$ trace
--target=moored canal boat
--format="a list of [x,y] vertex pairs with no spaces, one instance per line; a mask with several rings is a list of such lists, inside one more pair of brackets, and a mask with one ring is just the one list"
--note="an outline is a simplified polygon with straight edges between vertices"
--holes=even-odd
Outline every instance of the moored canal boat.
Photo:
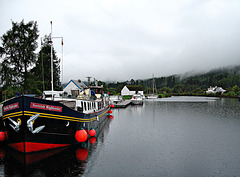
[[140,94],[136,94],[132,96],[131,103],[134,105],[142,105],[143,103],[143,99],[141,95]]
[[9,147],[21,152],[26,153],[36,152],[40,151],[53,149],[72,145],[80,142],[84,142],[89,136],[84,133],[96,128],[107,117],[107,113],[111,107],[108,95],[104,95],[99,99],[83,99],[81,98],[68,100],[63,98],[56,101],[24,96],[19,96],[11,99],[5,102],[2,110],[3,114],[2,119],[4,127],[5,141]]

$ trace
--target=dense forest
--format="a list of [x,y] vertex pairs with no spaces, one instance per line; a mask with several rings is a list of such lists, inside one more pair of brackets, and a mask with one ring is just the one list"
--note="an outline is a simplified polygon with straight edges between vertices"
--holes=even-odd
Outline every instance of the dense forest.
[[[211,86],[218,86],[223,88],[228,91],[222,96],[235,97],[240,94],[240,66],[233,66],[231,67],[226,67],[212,70],[206,73],[197,74],[190,76],[178,75],[174,75],[166,77],[154,78],[155,83],[158,94],[183,95],[205,95],[205,91]],[[135,80],[131,79],[130,81],[111,83],[108,84],[108,91],[113,94],[119,94],[124,85],[136,85],[141,86],[146,94],[152,93],[152,88],[153,78],[143,80]]]

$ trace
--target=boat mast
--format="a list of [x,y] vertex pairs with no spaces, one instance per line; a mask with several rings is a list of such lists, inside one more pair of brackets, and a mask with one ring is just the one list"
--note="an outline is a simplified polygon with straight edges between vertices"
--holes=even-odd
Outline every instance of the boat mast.
[[153,96],[154,94],[154,74],[152,74],[153,78]]
[[52,94],[52,101],[53,99],[53,58],[52,45],[53,45],[52,42],[53,44],[52,39],[52,21],[50,21],[51,25],[51,32],[50,36],[51,42],[51,80]]

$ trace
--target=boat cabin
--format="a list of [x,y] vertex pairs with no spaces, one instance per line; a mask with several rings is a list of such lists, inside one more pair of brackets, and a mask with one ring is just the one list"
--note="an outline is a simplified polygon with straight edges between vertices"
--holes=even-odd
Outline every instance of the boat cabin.
[[53,95],[53,98],[59,98],[63,96],[62,93],[63,95],[63,91],[43,91],[43,96],[42,94],[43,98],[43,99],[47,99],[51,98],[51,100]]

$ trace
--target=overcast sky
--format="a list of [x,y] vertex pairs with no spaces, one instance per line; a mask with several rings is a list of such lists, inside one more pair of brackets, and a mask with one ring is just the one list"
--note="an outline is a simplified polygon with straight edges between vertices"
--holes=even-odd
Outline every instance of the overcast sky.
[[[74,79],[79,79],[86,80],[86,76],[91,76],[104,81],[122,81],[134,79],[142,79],[151,78],[153,74],[157,77],[179,74],[191,71],[203,71],[220,67],[236,65],[240,64],[240,0],[37,0],[1,0],[0,5],[0,37],[12,27],[11,20],[15,22],[20,22],[23,18],[25,22],[33,21],[37,21],[40,37],[42,37],[51,32],[50,20],[53,22],[53,36],[64,38],[64,53],[63,64],[64,82]],[[54,46],[61,59],[61,43],[60,39],[54,39]],[[38,41],[40,47],[40,38]]]

